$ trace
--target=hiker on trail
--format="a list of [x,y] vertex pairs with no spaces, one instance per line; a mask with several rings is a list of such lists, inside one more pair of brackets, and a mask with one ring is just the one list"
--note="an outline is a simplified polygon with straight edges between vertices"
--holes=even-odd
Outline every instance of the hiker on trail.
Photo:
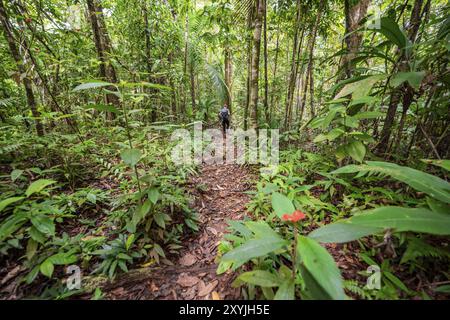
[[221,122],[223,128],[223,132],[226,133],[226,130],[229,129],[230,125],[230,121],[229,120],[230,116],[230,112],[227,105],[225,104],[219,113],[219,118]]

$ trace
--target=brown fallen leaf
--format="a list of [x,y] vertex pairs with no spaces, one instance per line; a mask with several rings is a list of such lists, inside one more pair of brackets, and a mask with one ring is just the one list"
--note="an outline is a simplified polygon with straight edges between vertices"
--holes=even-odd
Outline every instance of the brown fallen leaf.
[[191,266],[197,262],[197,260],[195,256],[189,253],[188,253],[182,257],[179,261],[180,264],[187,267]]
[[183,273],[178,277],[177,284],[184,287],[191,287],[198,283],[200,280],[199,278],[187,275],[188,274]]
[[18,265],[10,271],[9,272],[1,281],[0,284],[2,285],[6,283],[10,280],[17,276],[20,272],[21,271],[21,267],[22,266]]
[[217,236],[218,233],[217,230],[211,227],[209,227],[205,228],[215,236]]
[[212,300],[221,300],[220,295],[215,291],[213,291],[212,294]]
[[213,291],[218,284],[218,280],[215,280],[206,285],[203,281],[199,282],[198,290],[199,288],[198,296],[202,297],[207,295]]

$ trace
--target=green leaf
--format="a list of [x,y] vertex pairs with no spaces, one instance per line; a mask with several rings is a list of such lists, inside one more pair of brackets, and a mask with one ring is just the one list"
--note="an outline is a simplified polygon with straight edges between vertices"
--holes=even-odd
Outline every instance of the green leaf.
[[399,72],[393,76],[391,80],[391,84],[394,88],[397,87],[406,81],[415,89],[418,90],[426,73],[424,72]]
[[450,203],[450,184],[446,181],[440,178],[418,170],[398,165],[393,163],[373,161],[368,161],[366,165],[351,165],[340,168],[332,172],[333,174],[352,173],[360,172],[360,176],[367,173],[374,172],[384,175],[388,175],[395,179],[407,184],[417,190],[425,193],[442,202]]
[[53,264],[49,258],[48,258],[40,265],[40,269],[41,273],[49,278],[51,278],[52,275],[54,270],[54,266]]
[[275,275],[267,271],[259,270],[256,270],[248,272],[241,274],[238,278],[238,279],[247,283],[255,285],[262,287],[276,287],[280,286],[280,279]]
[[286,279],[280,286],[275,295],[274,300],[295,300],[295,284],[293,279]]
[[30,197],[32,194],[37,193],[41,191],[48,186],[52,184],[56,183],[56,181],[44,179],[40,179],[30,184],[25,193],[27,197]]
[[142,156],[142,154],[140,150],[136,149],[126,149],[121,152],[121,157],[124,162],[131,167],[133,167],[138,163]]
[[1,212],[9,205],[22,200],[26,198],[24,197],[10,197],[12,198],[8,198],[2,201],[0,201],[0,212]]
[[314,240],[310,238],[299,235],[297,248],[297,252],[301,259],[301,263],[308,271],[317,282],[332,299],[342,300],[347,298],[344,292],[342,279],[338,268],[332,257],[327,250]]
[[36,228],[33,226],[31,226],[29,230],[29,234],[32,239],[42,244],[46,241],[46,239],[45,235]]
[[12,171],[10,175],[11,176],[11,180],[14,182],[15,180],[21,176],[24,171],[19,169],[16,169]]
[[384,113],[376,111],[367,111],[365,112],[361,112],[354,115],[353,118],[358,119],[356,120],[369,119],[373,119],[384,116]]
[[346,132],[340,128],[334,128],[326,134],[319,134],[314,140],[315,143],[318,143],[327,140],[331,142],[332,141],[333,141]]
[[284,214],[288,214],[288,215],[292,214],[295,210],[295,208],[291,200],[285,196],[277,192],[272,193],[272,207],[277,216],[281,219]]
[[99,111],[103,111],[115,113],[119,113],[119,111],[116,107],[112,105],[102,104],[91,104],[84,106],[84,109],[89,110],[89,109],[93,109]]
[[393,43],[399,47],[399,49],[404,49],[408,44],[409,46],[409,41],[406,35],[400,28],[396,22],[390,17],[382,17],[380,20],[380,29],[374,29],[374,32],[380,32]]
[[156,188],[151,188],[148,192],[148,197],[150,201],[154,204],[156,204],[160,196],[160,193],[158,189]]
[[450,235],[450,216],[433,212],[424,208],[383,207],[375,209],[364,211],[348,219],[337,222],[320,228],[310,233],[309,237],[317,240],[321,242],[338,243],[352,241],[371,234],[381,233],[383,230],[392,229],[396,232],[415,232],[426,233],[436,235]]
[[94,89],[103,87],[114,86],[114,84],[112,83],[100,81],[94,81],[92,82],[87,82],[79,85],[72,90],[73,92],[82,91],[80,90]]
[[260,221],[258,222],[247,222],[246,225],[251,229],[254,234],[254,238],[247,241],[241,245],[225,254],[222,258],[222,261],[227,262],[234,262],[233,268],[235,269],[254,258],[264,256],[280,249],[289,243],[282,238],[274,231],[270,227],[267,223]]
[[355,160],[355,161],[362,162],[364,158],[366,153],[366,149],[365,145],[361,142],[356,140],[354,140],[344,146],[344,149],[346,153],[347,154]]
[[441,167],[442,168],[446,170],[446,171],[450,171],[450,160],[429,160],[423,159],[422,162],[430,164]]
[[373,86],[379,81],[384,79],[388,76],[384,74],[375,75],[369,76],[361,80],[354,82],[346,84],[340,92],[336,96],[333,100],[339,99],[348,95],[352,94],[352,100],[354,99],[359,100],[363,98],[368,96]]
[[26,254],[27,259],[30,260],[32,259],[36,252],[39,244],[34,240],[31,238],[30,238],[27,243]]
[[71,251],[64,253],[59,253],[52,256],[47,259],[48,260],[54,265],[69,265],[75,263],[78,259],[76,255],[75,255]]
[[4,241],[4,240],[21,227],[27,220],[27,214],[25,213],[20,213],[18,214],[14,214],[8,217],[0,226],[0,242]]
[[165,229],[165,223],[164,214],[162,213],[156,213],[154,216],[155,221],[157,224],[159,226],[164,229]]
[[130,234],[127,239],[126,242],[126,250],[128,251],[131,247],[134,242],[135,238],[135,235],[134,234]]
[[427,203],[429,207],[433,212],[441,214],[450,214],[450,205],[439,201],[435,199],[428,197],[427,198]]
[[371,227],[356,225],[340,221],[332,224],[326,225],[311,232],[308,237],[320,242],[325,243],[343,243],[353,241],[366,236],[383,232],[384,228]]
[[53,220],[48,217],[44,215],[37,215],[39,216],[34,216],[31,218],[31,222],[36,229],[44,234],[49,235],[54,235],[55,231],[55,226]]

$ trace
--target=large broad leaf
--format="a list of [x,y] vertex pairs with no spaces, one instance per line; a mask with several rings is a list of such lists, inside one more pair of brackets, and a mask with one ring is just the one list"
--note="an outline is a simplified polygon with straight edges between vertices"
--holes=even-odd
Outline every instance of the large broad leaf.
[[383,232],[384,228],[362,226],[340,221],[332,224],[326,225],[322,227],[311,232],[308,236],[313,239],[322,243],[343,243],[353,241],[366,236]]
[[100,88],[104,87],[113,86],[115,85],[112,83],[100,81],[92,81],[94,82],[89,82],[81,84],[74,88],[73,91],[75,92],[83,90]]
[[254,234],[254,238],[250,239],[241,245],[225,254],[222,258],[222,261],[227,262],[233,262],[233,269],[236,269],[248,261],[254,258],[264,256],[280,249],[288,244],[288,242],[282,238],[273,230],[270,227],[267,223],[259,221],[261,222],[247,222],[246,225]]
[[275,295],[274,300],[294,300],[295,298],[295,284],[293,279],[286,279],[280,286]]
[[388,39],[397,46],[401,49],[405,48],[409,45],[409,41],[406,35],[400,28],[398,24],[392,18],[388,17],[382,17],[380,20],[380,29],[374,29],[373,31],[381,33]]
[[345,153],[355,160],[355,161],[362,162],[364,159],[366,152],[366,148],[362,142],[355,140],[354,140],[349,143],[345,145],[344,146]]
[[48,235],[54,235],[55,231],[55,225],[52,219],[44,215],[39,215],[31,218],[31,221],[35,228],[42,233]]
[[124,162],[131,167],[133,167],[138,163],[142,156],[142,154],[140,150],[136,149],[126,149],[121,152],[121,157]]
[[427,233],[437,235],[450,235],[450,215],[433,212],[424,208],[381,207],[374,209],[365,211],[350,218],[320,228],[310,233],[309,237],[321,242],[328,243],[342,243],[352,241],[368,235],[380,233],[387,229],[392,229],[397,232],[414,232]]
[[241,274],[238,278],[238,279],[247,283],[263,287],[276,287],[280,286],[280,279],[278,276],[271,273],[267,271],[259,270],[256,270],[248,272]]
[[285,196],[275,191],[272,195],[272,207],[277,216],[281,219],[283,215],[288,214],[288,215],[292,214],[295,210],[295,208],[291,200]]
[[0,201],[0,212],[4,210],[9,205],[22,200],[26,198],[24,197],[10,197],[12,198],[8,198],[2,201]]
[[0,243],[17,230],[27,221],[26,217],[26,213],[21,213],[17,214],[14,214],[8,217],[0,226]]
[[424,72],[399,72],[393,76],[391,80],[391,84],[393,87],[397,87],[406,81],[410,84],[410,86],[417,90],[419,89],[423,79],[426,73]]
[[299,235],[297,248],[297,252],[300,257],[302,266],[308,271],[318,284],[329,296],[332,299],[342,300],[347,298],[344,292],[342,280],[338,267],[332,257],[325,248],[322,247],[319,243],[312,239]]
[[54,270],[54,266],[49,257],[40,265],[40,269],[41,273],[49,278],[51,278],[52,275]]
[[335,128],[326,134],[319,134],[314,140],[315,143],[321,142],[327,140],[331,142],[332,141],[333,141],[346,132],[343,129],[339,128]]
[[32,183],[27,189],[25,193],[27,197],[31,196],[32,194],[37,193],[41,191],[48,186],[52,184],[56,183],[56,181],[44,179],[40,179]]
[[358,81],[350,83],[345,85],[342,90],[338,93],[334,99],[339,99],[348,95],[352,94],[352,99],[356,99],[358,100],[368,96],[373,86],[379,81],[384,79],[388,76],[384,74],[374,75],[370,76]]
[[353,173],[360,172],[359,176],[372,172],[384,175],[388,175],[395,179],[405,183],[417,190],[423,192],[440,201],[450,203],[450,183],[440,178],[418,170],[398,165],[393,163],[373,161],[369,161],[364,165],[351,165],[340,168],[331,173],[337,174],[348,173]]

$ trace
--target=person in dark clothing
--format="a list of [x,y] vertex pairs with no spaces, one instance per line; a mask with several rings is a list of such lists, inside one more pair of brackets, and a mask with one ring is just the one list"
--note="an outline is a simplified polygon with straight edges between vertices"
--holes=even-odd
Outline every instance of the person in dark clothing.
[[224,107],[220,110],[219,114],[219,118],[221,122],[223,128],[223,132],[226,133],[226,130],[230,128],[230,112],[226,104]]

